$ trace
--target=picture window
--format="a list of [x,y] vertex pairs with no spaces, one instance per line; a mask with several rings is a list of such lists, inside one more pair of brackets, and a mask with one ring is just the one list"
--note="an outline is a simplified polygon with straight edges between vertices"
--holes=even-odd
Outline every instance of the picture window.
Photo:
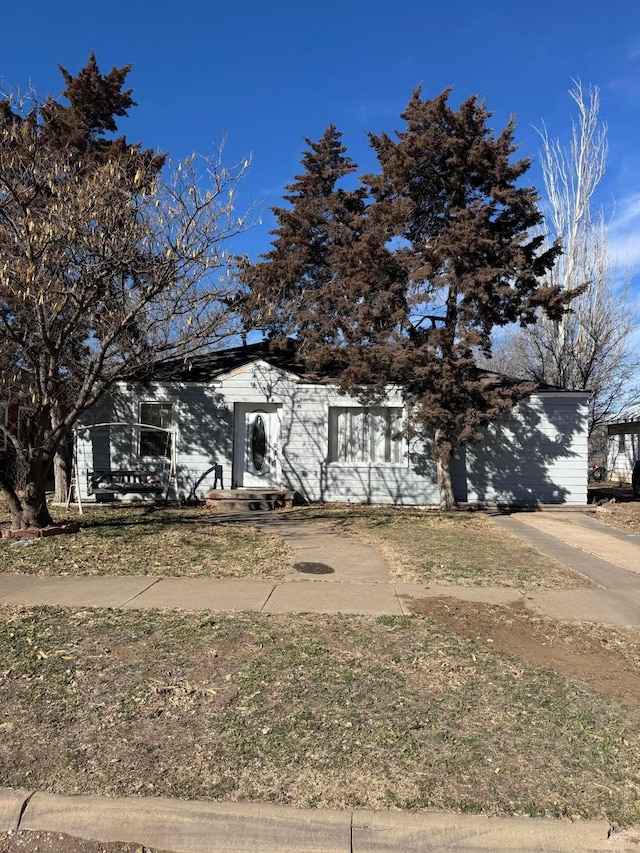
[[401,407],[331,407],[329,411],[329,461],[356,465],[389,464],[402,464],[404,455],[404,442],[401,434],[402,412]]

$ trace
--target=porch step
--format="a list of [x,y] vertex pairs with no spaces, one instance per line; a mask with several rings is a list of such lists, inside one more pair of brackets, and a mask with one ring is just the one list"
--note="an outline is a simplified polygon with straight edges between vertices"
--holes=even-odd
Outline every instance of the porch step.
[[236,513],[264,510],[273,510],[281,508],[291,508],[296,493],[291,490],[267,489],[214,489],[207,494],[205,502],[205,508],[214,509],[222,513]]

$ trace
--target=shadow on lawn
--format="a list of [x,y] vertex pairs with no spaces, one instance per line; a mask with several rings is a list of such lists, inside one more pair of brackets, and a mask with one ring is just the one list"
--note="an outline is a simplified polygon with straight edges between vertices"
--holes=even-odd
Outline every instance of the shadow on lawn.
[[605,501],[614,501],[617,503],[630,503],[638,500],[634,494],[633,490],[630,485],[619,486],[612,483],[605,482],[588,486],[588,504],[595,504]]
[[186,510],[153,505],[142,507],[138,505],[133,505],[125,508],[118,506],[100,508],[100,515],[94,515],[92,510],[77,518],[83,531],[104,531],[116,534],[121,530],[139,527],[141,528],[174,526],[178,525],[191,526],[195,523],[200,523],[206,519],[197,514],[197,510],[190,508]]

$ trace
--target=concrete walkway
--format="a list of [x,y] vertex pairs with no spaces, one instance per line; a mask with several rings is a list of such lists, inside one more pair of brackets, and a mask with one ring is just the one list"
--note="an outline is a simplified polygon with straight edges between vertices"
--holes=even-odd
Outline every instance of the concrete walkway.
[[251,513],[247,518],[231,517],[229,523],[245,520],[285,539],[294,552],[294,566],[283,582],[248,579],[166,578],[146,576],[52,577],[0,574],[0,604],[51,605],[78,607],[105,607],[119,609],[172,608],[191,610],[242,611],[269,613],[344,613],[364,615],[401,615],[408,612],[408,604],[401,597],[407,593],[391,583],[385,562],[373,549],[359,543],[348,535],[316,523],[298,522],[270,513]]
[[557,512],[522,512],[494,518],[497,524],[551,558],[555,559],[594,581],[600,587],[595,589],[549,590],[527,593],[525,599],[527,605],[550,618],[573,621],[593,621],[624,627],[640,627],[640,537],[615,529],[589,514],[573,512]]
[[467,587],[393,583],[382,558],[371,548],[324,524],[265,513],[251,513],[250,522],[284,538],[294,551],[294,566],[285,581],[188,578],[132,577],[45,577],[0,574],[0,604],[47,605],[125,609],[147,608],[274,613],[338,613],[362,615],[408,615],[413,601],[420,598],[450,596],[466,600],[506,605],[522,602],[538,612],[556,619],[596,621],[614,625],[640,627],[640,537],[614,530],[587,513],[524,512],[493,516],[498,525],[549,556],[592,579],[599,588],[521,592],[507,587]]
[[[573,512],[548,512],[522,512],[511,515],[510,519],[523,523],[553,539],[557,539],[581,552],[582,556],[576,554],[573,561],[577,566],[584,565],[592,572],[596,562],[584,558],[594,558],[638,574],[640,573],[640,536],[616,529],[591,513]],[[640,576],[633,581],[640,583]],[[543,540],[538,539],[538,543],[543,545]],[[561,556],[568,555],[565,550]],[[547,540],[548,546],[552,540]]]

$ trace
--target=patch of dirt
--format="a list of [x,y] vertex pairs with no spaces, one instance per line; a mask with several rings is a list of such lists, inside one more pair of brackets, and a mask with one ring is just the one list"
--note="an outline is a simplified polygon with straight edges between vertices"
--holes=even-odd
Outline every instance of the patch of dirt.
[[611,647],[611,640],[599,635],[595,626],[589,626],[589,632],[574,629],[532,616],[522,604],[500,607],[446,597],[418,599],[410,606],[414,613],[429,616],[442,628],[466,639],[488,644],[494,652],[517,657],[528,665],[550,669],[562,675],[586,680],[599,693],[616,697],[627,707],[640,708],[640,643],[633,648]]
[[103,842],[76,838],[65,834],[39,831],[19,831],[0,834],[0,853],[162,853],[162,851],[135,843],[115,842]]

